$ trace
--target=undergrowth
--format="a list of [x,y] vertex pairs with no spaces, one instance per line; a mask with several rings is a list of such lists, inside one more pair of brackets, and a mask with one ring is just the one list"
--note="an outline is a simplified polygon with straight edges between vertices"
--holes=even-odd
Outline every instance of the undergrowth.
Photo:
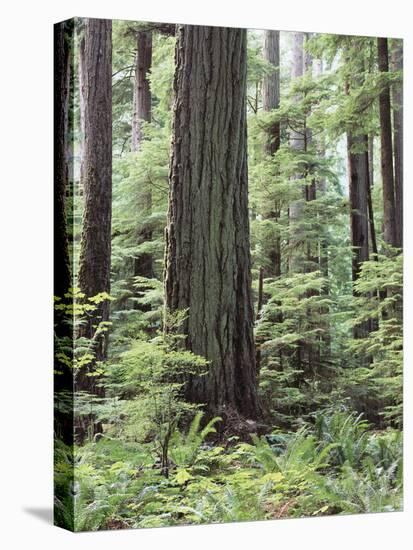
[[[153,444],[104,436],[75,450],[75,478],[73,487],[75,531],[148,527],[283,518],[400,510],[402,506],[402,436],[400,431],[388,428],[384,431],[374,431],[366,421],[354,413],[341,410],[318,413],[313,422],[302,426],[298,431],[284,433],[277,430],[265,436],[252,435],[249,443],[234,437],[223,446],[211,438],[220,419],[216,418],[202,428],[202,412],[197,412],[186,431],[175,430],[170,441],[170,466],[169,477],[164,476]],[[68,459],[60,448],[57,460],[63,474],[70,471]]]

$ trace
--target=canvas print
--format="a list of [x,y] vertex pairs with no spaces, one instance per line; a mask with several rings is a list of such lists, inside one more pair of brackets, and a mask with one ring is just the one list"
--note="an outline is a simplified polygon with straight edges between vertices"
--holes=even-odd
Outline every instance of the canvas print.
[[403,98],[403,50],[402,39],[79,18],[55,24],[55,130],[55,524],[73,531],[110,530],[397,511],[402,509],[402,426]]

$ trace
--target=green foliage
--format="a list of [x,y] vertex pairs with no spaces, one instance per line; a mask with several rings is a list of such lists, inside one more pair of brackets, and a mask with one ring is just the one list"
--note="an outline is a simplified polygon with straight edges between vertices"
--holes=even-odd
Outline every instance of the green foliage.
[[334,412],[329,416],[322,412],[315,415],[315,429],[318,440],[323,442],[327,445],[334,445],[331,458],[331,463],[341,466],[347,463],[353,468],[360,467],[362,460],[365,456],[370,435],[367,430],[369,426],[368,422],[362,419],[362,415],[357,415],[343,410]]
[[[97,443],[90,443],[76,450],[75,491],[77,530],[152,526],[254,520],[284,517],[386,511],[400,509],[402,494],[402,445],[400,432],[393,430],[382,432],[370,432],[363,420],[343,411],[325,411],[318,414],[315,425],[310,424],[293,433],[276,432],[265,437],[253,436],[251,444],[239,443],[225,448],[200,444],[213,431],[216,418],[202,429],[200,425],[202,416],[198,411],[185,434],[177,431],[173,438],[171,455],[177,462],[166,479],[153,459],[151,443],[122,442],[118,439],[104,438]],[[356,460],[349,448],[352,444],[359,445],[363,435],[363,453]]]
[[[138,23],[113,22],[113,191],[111,293],[86,298],[76,287],[54,301],[56,310],[76,338],[58,337],[56,348],[56,374],[93,377],[105,397],[75,392],[76,417],[93,417],[102,425],[102,433],[94,435],[93,428],[75,450],[57,440],[55,455],[57,521],[78,531],[174,525],[400,510],[402,506],[402,252],[385,246],[382,233],[383,214],[382,187],[380,178],[378,96],[386,85],[395,86],[401,81],[400,71],[378,74],[375,39],[315,34],[305,42],[305,53],[312,56],[314,67],[298,79],[291,79],[291,35],[283,35],[281,47],[281,99],[279,108],[267,113],[262,110],[262,78],[274,70],[263,58],[261,32],[249,30],[247,102],[249,199],[256,344],[259,352],[259,390],[264,416],[256,425],[259,435],[231,436],[221,417],[209,418],[201,406],[184,399],[188,377],[205,375],[209,362],[186,349],[182,328],[188,312],[165,312],[163,272],[169,185],[168,181],[172,112],[175,38],[154,31],[152,67],[149,74],[152,102],[152,120],[143,124],[145,138],[138,152],[130,151],[134,62]],[[372,198],[379,253],[362,264],[357,282],[353,283],[350,235],[345,133],[349,131],[372,138],[374,176]],[[97,323],[96,333],[109,332],[108,358],[103,364],[95,361],[95,339],[80,336],[82,328],[104,300],[110,301],[110,323]],[[76,279],[83,204],[83,194],[73,185],[68,206]],[[267,153],[268,131],[280,122],[281,146],[273,156]],[[70,392],[57,392],[56,409],[67,414],[74,408]],[[143,276],[135,266],[145,257],[151,257],[151,273]],[[355,327],[369,326],[364,336],[355,338]],[[79,153],[79,131],[74,130],[75,155]],[[78,96],[74,102],[75,118],[79,118]]]
[[201,422],[204,415],[203,411],[198,411],[195,415],[189,427],[187,434],[185,436],[177,429],[172,436],[171,441],[171,448],[170,455],[175,464],[184,468],[192,467],[198,459],[201,446],[205,439],[212,433],[217,433],[214,425],[222,420],[219,416],[212,419],[201,429]]
[[[208,363],[205,359],[179,347],[180,335],[176,333],[164,333],[151,340],[135,340],[128,349],[107,365],[105,385],[109,403],[112,396],[115,400],[116,418],[120,422],[112,422],[112,431],[125,437],[137,441],[151,440],[154,452],[159,459],[163,473],[169,476],[169,451],[171,440],[180,424],[198,406],[185,401],[183,393],[185,381],[190,374],[201,376],[206,373]],[[193,453],[212,428],[211,423],[198,434],[200,416],[196,416],[186,439],[189,453]],[[178,312],[168,316],[167,322],[169,330],[173,327],[179,327],[185,317],[185,312]],[[106,409],[102,414],[102,420],[107,420],[108,412]]]
[[[111,302],[113,298],[107,292],[102,292],[88,298],[78,287],[68,289],[63,297],[55,296],[54,305],[58,322],[55,328],[54,365],[54,374],[56,382],[54,396],[54,403],[55,413],[60,422],[64,421],[64,417],[71,426],[74,417],[76,425],[85,418],[92,418],[95,412],[99,411],[103,399],[95,394],[78,389],[80,379],[91,379],[96,380],[96,386],[104,372],[104,366],[102,362],[96,360],[96,349],[100,337],[108,331],[113,323],[101,320],[98,314],[99,305],[105,302]],[[90,318],[94,320],[93,335],[89,337],[83,335],[83,328],[90,323]],[[87,422],[87,434],[89,438],[93,437],[93,423]],[[68,426],[64,424],[58,428],[58,436],[61,437]]]
[[[318,270],[308,273],[282,277],[272,281],[264,281],[265,289],[269,296],[257,323],[256,334],[257,340],[261,342],[262,366],[260,380],[260,388],[268,407],[281,422],[292,416],[300,417],[306,409],[311,411],[311,405],[318,406],[322,405],[329,380],[325,378],[329,365],[329,355],[327,338],[331,321],[330,309],[333,303],[324,290],[328,283]],[[318,350],[311,354],[308,350]]]
[[75,519],[73,492],[74,484],[74,464],[73,449],[69,446],[65,445],[61,440],[55,437],[54,446],[54,523],[73,530]]
[[360,276],[356,283],[355,287],[359,296],[354,301],[355,312],[352,324],[357,325],[364,322],[374,321],[375,329],[370,331],[365,338],[350,341],[349,346],[350,351],[357,357],[370,357],[370,364],[358,372],[355,368],[349,382],[355,388],[369,396],[370,402],[378,409],[378,415],[383,417],[386,421],[401,426],[403,421],[402,414],[403,380],[403,332],[402,303],[403,281],[403,254],[394,254],[389,256],[380,255],[375,259],[363,263]]

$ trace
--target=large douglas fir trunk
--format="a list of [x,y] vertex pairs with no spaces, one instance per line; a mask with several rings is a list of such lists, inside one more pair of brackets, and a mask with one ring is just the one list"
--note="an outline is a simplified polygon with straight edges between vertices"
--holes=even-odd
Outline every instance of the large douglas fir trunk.
[[167,247],[165,287],[167,308],[172,311],[188,309],[188,315],[183,327],[187,348],[211,361],[208,375],[202,377],[190,377],[187,386],[187,396],[192,402],[205,403],[210,414],[221,413],[231,409],[248,418],[257,417],[258,410],[251,288],[247,163],[246,109],[246,31],[242,29],[186,26],[178,28],[176,55],[177,65],[174,84],[175,96],[167,237]]

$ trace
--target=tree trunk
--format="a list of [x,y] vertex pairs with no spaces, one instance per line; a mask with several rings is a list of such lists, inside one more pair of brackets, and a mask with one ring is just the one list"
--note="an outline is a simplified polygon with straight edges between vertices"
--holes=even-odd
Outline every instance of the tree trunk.
[[[263,78],[262,92],[263,112],[269,112],[279,108],[280,100],[280,77],[279,72],[280,56],[279,31],[266,30],[264,33],[263,57],[266,62],[275,68]],[[276,235],[270,247],[269,252],[270,267],[267,271],[267,276],[279,277],[281,273],[281,245],[279,235]],[[278,150],[280,146],[280,122],[275,122],[268,128],[266,141],[264,147],[265,153],[269,156],[273,156]],[[277,222],[280,216],[279,206],[266,217]]]
[[374,166],[374,153],[375,149],[374,142],[375,136],[374,132],[371,132],[368,137],[368,147],[369,169],[369,180],[371,189],[373,188],[374,184],[375,177]]
[[[258,289],[257,314],[256,319],[259,320],[260,318],[264,301],[264,270],[261,266],[259,270]],[[261,365],[261,347],[260,342],[256,338],[256,366],[257,374],[258,376],[260,371]]]
[[62,298],[72,285],[71,278],[71,266],[68,243],[66,209],[66,194],[69,189],[69,169],[68,160],[71,143],[69,135],[69,99],[71,74],[73,70],[72,52],[73,28],[73,22],[69,21],[54,25],[54,70],[54,126],[55,136],[54,159],[54,178],[55,182],[54,199],[54,226],[55,230],[54,241],[54,267],[55,271],[54,288],[55,295]]
[[[279,108],[280,100],[280,75],[279,71],[280,61],[280,36],[279,31],[265,30],[264,35],[263,57],[265,61],[275,67],[270,73],[266,74],[263,80],[262,93],[263,111],[268,112]],[[280,123],[276,122],[268,129],[267,140],[265,146],[265,150],[268,155],[273,155],[278,151],[280,144]]]
[[368,206],[368,215],[370,234],[371,249],[373,253],[376,260],[378,260],[377,256],[378,252],[376,235],[374,217],[373,205],[371,192],[373,187],[373,181],[374,174],[373,165],[374,161],[373,154],[373,138],[370,136],[364,136],[367,141],[367,148],[365,153],[366,157],[366,161],[368,168],[367,198]]
[[85,99],[84,74],[85,70],[84,66],[85,62],[85,46],[84,29],[78,29],[79,35],[78,66],[78,75],[79,97],[79,119],[80,131],[79,148],[80,170],[79,192],[82,196],[84,192],[83,186],[84,184],[84,166],[85,150],[84,152],[85,144]]
[[255,418],[259,412],[257,396],[251,282],[248,200],[246,114],[246,31],[242,29],[188,26],[180,26],[178,30],[174,87],[175,97],[170,175],[170,190],[166,247],[165,293],[167,310],[187,310],[188,316],[181,329],[186,336],[186,347],[210,361],[209,373],[203,377],[190,377],[186,390],[188,400],[205,404],[208,411],[213,414],[232,409],[249,418]]
[[[137,34],[137,51],[135,63],[135,73],[133,93],[132,143],[132,151],[139,152],[144,136],[144,131],[142,122],[151,122],[151,108],[152,106],[149,75],[152,63],[152,31],[139,31]],[[149,278],[153,277],[153,262],[152,255],[148,253],[144,253],[134,259],[134,275]],[[152,208],[152,196],[151,189],[149,188],[140,194],[139,209],[141,214],[150,215]],[[152,240],[152,232],[149,228],[144,228],[139,232],[138,239],[138,244]],[[142,310],[147,310],[148,306],[141,305],[137,306]],[[142,294],[138,289],[138,297]]]
[[[289,205],[289,218],[290,224],[294,229],[294,237],[290,236],[290,247],[293,250],[290,252],[289,265],[290,271],[297,272],[301,270],[303,261],[302,254],[299,247],[302,247],[303,235],[302,229],[300,226],[300,222],[306,194],[304,187],[301,185],[300,197]],[[293,35],[293,41],[291,78],[297,78],[303,76],[304,72],[304,54],[303,50],[304,38],[304,33],[296,32]],[[290,144],[293,149],[297,151],[303,151],[305,147],[306,134],[306,130],[304,127],[301,131],[292,130],[290,133]],[[294,180],[294,185],[298,185],[297,183],[302,177],[298,175]]]
[[[262,86],[262,106],[264,112],[270,112],[275,109],[278,109],[280,104],[280,74],[279,70],[280,62],[280,31],[264,30],[263,58],[273,68],[264,76]],[[265,275],[269,277],[279,277],[281,274],[281,241],[278,227],[268,243],[268,256],[269,264],[265,270]],[[276,154],[280,146],[280,122],[274,122],[268,127],[264,149],[265,154],[270,157]],[[259,282],[257,312],[257,321],[260,317],[264,303],[264,268],[260,266],[259,275]],[[279,204],[275,204],[273,209],[269,212],[265,212],[263,218],[272,220],[277,225],[281,214]],[[260,342],[256,340],[257,351],[256,356],[257,373],[259,373],[261,366],[261,347]],[[282,317],[278,315],[276,320],[281,323]]]
[[[318,262],[322,273],[325,278],[328,279],[329,270],[328,263],[328,228],[324,227],[322,230],[322,234],[319,246],[319,257]],[[325,177],[321,177],[316,183],[316,194],[318,193],[320,197],[326,196],[327,190],[327,181]],[[314,62],[314,77],[319,79],[322,75],[324,70],[323,65],[323,61],[317,58]],[[318,148],[320,157],[324,159],[326,155],[324,138],[322,137],[318,139]],[[328,289],[324,289],[327,296],[329,293]]]
[[[396,228],[396,247],[403,247],[403,84],[395,83],[392,88],[393,110],[394,151],[394,172],[395,194]],[[392,71],[403,70],[403,48],[401,40],[394,40],[392,51]]]
[[[307,358],[308,372],[314,375],[321,361],[321,349],[319,343],[315,344],[304,343],[303,348],[303,356]],[[307,240],[306,265],[306,272],[312,272],[320,269],[319,256],[319,250],[322,238],[314,243],[309,239]],[[310,184],[305,187],[305,199],[307,203],[317,199],[317,187],[315,177],[313,177]],[[305,141],[304,145],[305,151],[310,151],[314,149],[313,136],[311,129],[307,127],[307,123],[305,120]],[[304,72],[312,78],[313,70],[313,59],[310,52],[305,51],[304,60]],[[310,290],[306,293],[308,297],[316,295],[318,291]],[[306,33],[305,38],[306,43],[311,37],[311,33]],[[311,327],[311,311],[308,311],[308,320]],[[311,167],[307,166],[306,173],[310,173]],[[320,69],[319,65],[316,70]]]
[[[66,196],[69,189],[69,161],[72,151],[72,142],[70,138],[73,122],[73,115],[70,109],[70,93],[73,76],[73,37],[74,27],[73,20],[55,24],[54,29],[54,189],[54,295],[62,299],[69,289],[73,286],[67,226]],[[63,441],[66,445],[73,446],[73,374],[68,365],[58,359],[61,348],[66,345],[66,341],[72,336],[70,326],[66,315],[60,311],[54,310],[54,339],[55,361],[54,390],[54,433],[56,438]]]
[[[380,126],[381,132],[381,161],[383,192],[384,235],[384,240],[388,245],[397,246],[396,231],[395,191],[394,188],[393,165],[392,130],[391,123],[390,92],[388,85],[380,94],[379,99]],[[388,73],[388,45],[387,38],[377,38],[379,72]]]
[[[369,190],[369,160],[368,153],[369,149],[368,136],[363,133],[356,120],[351,128],[347,132],[347,146],[350,216],[350,236],[352,248],[352,280],[354,284],[358,280],[362,263],[369,260],[369,208],[368,204]],[[351,81],[347,80],[345,84],[345,93],[349,94],[351,88],[359,89],[363,84],[365,76],[365,68],[364,61],[359,60],[357,70],[352,77]],[[353,328],[353,338],[364,338],[370,330],[370,322],[365,322]],[[349,38],[346,54],[346,61],[357,55],[357,45]],[[353,284],[353,296],[358,296]]]
[[[367,145],[366,136],[352,134],[348,131],[347,138],[348,162],[349,184],[350,212],[350,224],[351,242],[353,250],[352,269],[352,279],[354,283],[358,279],[361,265],[365,261],[369,260],[368,229],[368,172],[367,153],[361,149]],[[368,331],[368,323],[354,327],[354,337],[359,338],[365,336]]]
[[152,62],[152,31],[142,31],[137,33],[137,51],[135,63],[135,72],[133,94],[132,142],[132,151],[138,151],[144,138],[144,134],[142,122],[151,122],[151,95],[149,78],[148,78]]
[[369,259],[368,235],[368,213],[367,196],[368,168],[366,156],[365,152],[353,152],[353,148],[358,150],[365,145],[365,136],[356,136],[349,132],[347,136],[348,159],[349,171],[349,190],[351,214],[350,216],[351,240],[353,251],[352,274],[353,282],[358,279],[360,267],[361,263]]
[[[313,250],[314,244],[307,240],[307,265],[306,270],[309,272],[313,271],[319,267],[318,262],[318,245],[317,250]],[[316,199],[316,182],[314,177],[310,184],[305,186],[305,199],[307,203]],[[304,150],[309,151],[312,145],[313,137],[311,129],[307,127],[307,122],[305,119],[304,138]],[[311,54],[306,50],[304,57],[304,70],[305,74],[312,75],[313,67],[313,60]],[[305,33],[305,41],[307,42],[311,36],[311,33]],[[309,174],[311,169],[307,164],[306,174]]]
[[[111,20],[86,19],[84,31],[84,69],[82,75],[84,99],[84,166],[83,175],[84,202],[83,225],[80,251],[78,283],[81,290],[89,298],[103,292],[110,293],[111,227],[112,172],[112,89],[111,66],[112,47],[111,42]],[[91,314],[84,335],[90,338],[94,337],[97,323],[109,320],[109,302],[106,300],[97,306],[97,310]],[[99,336],[96,348],[96,361],[105,360],[107,337],[104,333]],[[93,377],[89,377],[91,386]]]
[[[374,260],[378,263],[378,252],[376,235],[374,218],[374,214],[372,198],[372,192],[374,172],[372,166],[374,161],[373,154],[373,136],[365,136],[366,149],[365,154],[367,167],[368,167],[367,195],[368,213],[368,220],[370,240],[371,250],[374,256]],[[368,331],[371,332],[379,329],[379,320],[376,318],[371,318],[369,324]],[[378,290],[370,295],[375,295],[380,299],[380,294]]]

